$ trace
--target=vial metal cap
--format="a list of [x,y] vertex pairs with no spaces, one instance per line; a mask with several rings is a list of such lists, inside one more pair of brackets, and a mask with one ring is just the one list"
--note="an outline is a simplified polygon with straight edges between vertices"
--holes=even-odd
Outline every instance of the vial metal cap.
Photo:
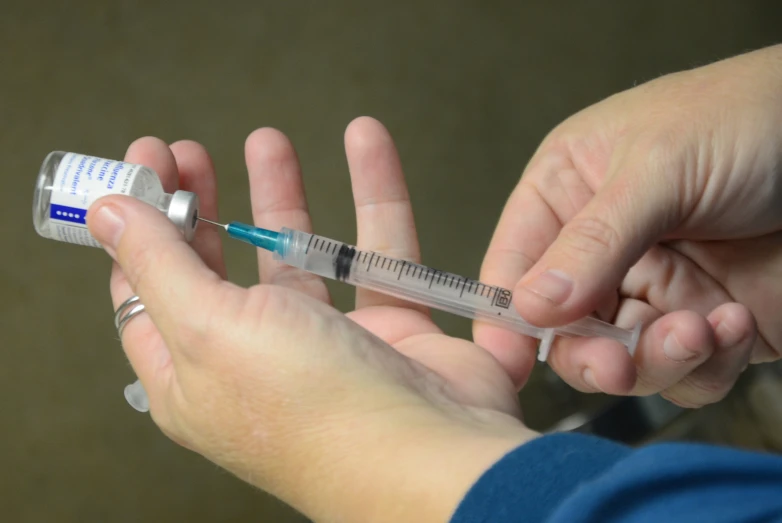
[[185,238],[188,242],[193,239],[198,221],[199,199],[197,195],[191,192],[178,190],[172,196],[167,213],[168,218],[183,232]]

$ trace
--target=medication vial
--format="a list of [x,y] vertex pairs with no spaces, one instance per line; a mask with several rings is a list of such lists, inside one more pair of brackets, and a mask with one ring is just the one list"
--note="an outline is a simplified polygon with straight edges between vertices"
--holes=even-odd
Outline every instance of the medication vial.
[[146,166],[69,152],[55,151],[48,154],[41,167],[35,188],[33,206],[33,223],[38,234],[46,238],[74,244],[97,247],[101,246],[87,230],[86,217],[88,209],[93,202],[106,195],[117,194],[132,196],[152,205],[167,215],[183,234],[187,241],[192,240],[197,224],[199,200],[195,193],[184,191],[177,191],[172,194],[165,193],[157,173]]

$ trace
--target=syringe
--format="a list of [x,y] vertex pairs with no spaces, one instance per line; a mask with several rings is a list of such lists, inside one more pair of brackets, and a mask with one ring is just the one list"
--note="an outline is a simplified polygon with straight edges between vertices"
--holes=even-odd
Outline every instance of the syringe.
[[532,325],[523,319],[512,305],[512,291],[407,261],[368,251],[363,251],[343,242],[296,230],[284,228],[277,232],[237,222],[222,224],[198,217],[203,221],[224,228],[231,237],[272,252],[276,260],[318,275],[399,298],[431,308],[490,323],[540,340],[538,360],[546,361],[555,336],[571,337],[576,336],[609,338],[621,342],[633,355],[640,335],[641,323],[631,330],[621,328],[593,317],[586,317],[567,325],[554,328],[543,328]]
[[[273,253],[274,259],[317,275],[336,280],[472,319],[478,319],[521,334],[540,339],[538,360],[546,361],[555,336],[572,337],[576,336],[609,338],[621,342],[633,356],[641,331],[640,322],[630,331],[592,317],[586,317],[567,325],[554,328],[541,328],[528,323],[517,312],[512,304],[512,291],[503,288],[374,252],[360,250],[348,244],[313,234],[287,228],[277,232],[237,222],[222,224],[198,217],[203,221],[225,229],[229,236]],[[139,380],[125,388],[125,397],[129,404],[141,412],[148,411],[148,399]]]

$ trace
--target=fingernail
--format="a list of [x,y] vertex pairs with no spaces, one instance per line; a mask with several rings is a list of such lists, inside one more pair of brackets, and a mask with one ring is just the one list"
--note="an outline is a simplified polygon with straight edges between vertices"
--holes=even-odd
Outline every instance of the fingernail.
[[100,207],[93,214],[88,215],[91,223],[91,230],[94,236],[103,246],[110,255],[114,257],[117,246],[124,230],[125,224],[121,211],[111,204],[107,204]]
[[585,383],[594,389],[598,391],[602,391],[602,390],[597,383],[593,371],[588,367],[583,370],[582,374],[582,378]]
[[676,362],[685,362],[692,359],[698,355],[696,353],[685,348],[679,341],[675,334],[671,331],[666,337],[663,344],[663,351],[667,358]]
[[558,270],[550,270],[543,273],[530,282],[525,284],[523,288],[557,305],[564,303],[570,295],[572,291],[573,285],[572,279],[566,274]]

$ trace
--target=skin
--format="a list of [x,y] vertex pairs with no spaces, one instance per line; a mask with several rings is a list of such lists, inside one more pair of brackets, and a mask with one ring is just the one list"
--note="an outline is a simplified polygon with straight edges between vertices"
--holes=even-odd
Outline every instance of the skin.
[[[447,521],[470,486],[489,466],[511,449],[538,436],[523,426],[516,392],[528,375],[536,354],[530,340],[476,322],[475,344],[443,335],[421,307],[358,289],[355,310],[345,316],[331,307],[325,285],[317,277],[279,265],[267,253],[259,252],[260,284],[245,290],[226,281],[219,232],[202,226],[190,245],[161,213],[137,200],[114,195],[95,202],[88,215],[89,229],[115,261],[110,285],[114,307],[135,293],[148,308],[123,331],[123,348],[149,396],[152,419],[170,438],[281,499],[316,521]],[[682,405],[697,406],[722,398],[748,362],[779,359],[782,331],[776,324],[773,305],[782,298],[779,186],[782,79],[780,48],[771,48],[698,69],[661,78],[608,99],[568,119],[545,139],[505,207],[482,268],[482,280],[515,288],[514,303],[524,318],[543,327],[568,322],[593,312],[624,327],[643,319],[647,324],[634,360],[619,344],[599,339],[561,340],[552,351],[549,364],[576,389],[621,394],[661,394]],[[396,150],[386,128],[371,118],[358,118],[347,128],[345,143],[357,214],[359,247],[418,262],[420,256],[410,202]],[[290,141],[275,129],[260,129],[247,138],[246,149],[254,222],[260,227],[311,229],[298,161]],[[168,193],[179,188],[199,193],[204,217],[218,221],[215,173],[205,148],[193,142],[165,143],[151,136],[135,141],[125,158],[158,171]]]

